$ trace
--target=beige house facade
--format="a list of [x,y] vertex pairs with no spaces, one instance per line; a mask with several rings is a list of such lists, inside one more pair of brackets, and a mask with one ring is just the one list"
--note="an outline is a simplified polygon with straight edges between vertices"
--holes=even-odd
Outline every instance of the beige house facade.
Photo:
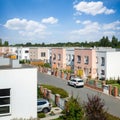
[[52,48],[51,52],[52,56],[52,68],[65,69],[66,69],[66,49],[64,48]]

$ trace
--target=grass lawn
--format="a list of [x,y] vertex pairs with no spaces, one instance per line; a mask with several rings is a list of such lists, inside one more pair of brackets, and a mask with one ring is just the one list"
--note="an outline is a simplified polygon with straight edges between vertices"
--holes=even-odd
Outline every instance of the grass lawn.
[[111,84],[109,85],[116,86],[120,89],[120,84]]

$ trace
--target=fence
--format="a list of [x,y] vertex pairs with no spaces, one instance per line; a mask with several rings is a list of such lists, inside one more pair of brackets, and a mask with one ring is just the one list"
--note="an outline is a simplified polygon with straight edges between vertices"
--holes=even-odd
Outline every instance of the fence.
[[[89,87],[96,90],[100,91],[106,94],[111,95],[115,97],[120,97],[120,88],[114,87],[113,88],[110,84],[108,87],[103,86],[106,85],[105,81],[91,80],[86,80],[85,82],[85,86]],[[52,71],[51,69],[41,68],[41,66],[38,70],[41,72],[48,73],[46,74],[57,76],[55,77],[59,77],[63,79],[69,80],[71,75],[70,73],[64,73],[63,71],[55,70]]]
[[43,86],[40,86],[40,91],[43,95],[44,98],[50,100],[48,101],[52,100],[55,104],[57,106],[64,110],[65,108],[65,104],[66,100],[64,98],[60,98],[60,95],[58,94],[52,94],[50,89],[49,91],[47,88],[43,88]]

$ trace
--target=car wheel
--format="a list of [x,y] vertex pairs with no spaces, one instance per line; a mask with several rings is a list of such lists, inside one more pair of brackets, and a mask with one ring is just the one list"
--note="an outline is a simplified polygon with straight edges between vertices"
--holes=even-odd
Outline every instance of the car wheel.
[[74,83],[74,87],[76,88],[77,87]]
[[49,112],[48,108],[44,108],[43,111],[45,113]]

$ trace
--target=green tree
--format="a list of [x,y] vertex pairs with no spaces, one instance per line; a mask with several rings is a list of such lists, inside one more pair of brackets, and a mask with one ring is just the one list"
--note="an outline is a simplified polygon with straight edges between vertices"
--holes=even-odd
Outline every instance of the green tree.
[[107,36],[106,37],[102,36],[104,37],[99,41],[99,46],[105,47],[109,47],[110,46],[110,42]]
[[2,39],[0,37],[0,46],[2,46]]
[[87,119],[88,120],[107,120],[106,111],[104,107],[105,103],[104,104],[104,100],[103,100],[97,95],[89,96],[88,94],[87,98],[88,96],[88,102],[85,102],[84,105],[86,115]]
[[9,42],[8,41],[4,41],[4,46],[9,46]]
[[112,38],[111,45],[114,49],[115,48],[118,46],[118,39],[114,36]]
[[78,98],[73,98],[73,97],[72,95],[68,101],[67,100],[66,107],[66,113],[64,117],[65,120],[82,120],[84,116],[84,114],[83,109],[78,101]]

